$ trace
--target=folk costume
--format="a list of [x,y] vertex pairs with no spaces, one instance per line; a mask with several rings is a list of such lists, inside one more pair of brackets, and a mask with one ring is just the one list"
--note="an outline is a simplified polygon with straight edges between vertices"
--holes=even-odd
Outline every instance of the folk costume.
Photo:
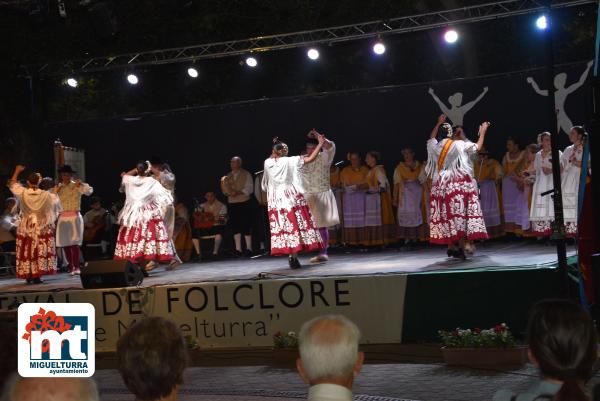
[[424,189],[419,179],[424,166],[421,162],[416,161],[410,166],[403,162],[399,163],[395,170],[393,179],[394,183],[394,202],[397,206],[397,221],[398,225],[397,234],[398,237],[407,241],[418,240],[423,240],[428,238],[428,231],[427,214],[428,202],[424,202],[425,198]]

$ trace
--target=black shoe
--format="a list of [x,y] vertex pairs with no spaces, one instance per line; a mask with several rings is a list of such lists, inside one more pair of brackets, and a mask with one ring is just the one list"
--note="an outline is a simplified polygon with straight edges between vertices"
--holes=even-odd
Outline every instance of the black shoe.
[[41,284],[44,282],[40,279],[42,278],[36,277],[38,278],[34,278],[32,281],[32,284]]
[[32,279],[28,279],[30,278],[26,279],[26,283],[28,284],[32,284]]
[[243,253],[240,251],[235,250],[232,252],[232,256],[235,258],[239,258],[243,256]]
[[143,277],[149,277],[149,272],[144,269],[143,267],[141,270],[141,271],[143,275]]
[[289,258],[289,267],[292,269],[298,269],[302,267],[302,266],[298,258],[290,257]]
[[462,249],[462,248],[456,251],[454,256],[455,258],[463,260],[463,261],[467,259],[464,249]]
[[447,256],[450,257],[456,257],[457,255],[457,250],[448,248],[447,251]]
[[253,251],[246,249],[243,253],[244,256],[249,258],[253,256],[254,256],[254,255]]

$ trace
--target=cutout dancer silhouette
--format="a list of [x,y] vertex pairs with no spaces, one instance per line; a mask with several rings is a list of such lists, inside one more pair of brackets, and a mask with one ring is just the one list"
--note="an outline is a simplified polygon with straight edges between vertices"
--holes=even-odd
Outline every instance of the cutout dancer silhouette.
[[458,92],[450,96],[448,100],[450,107],[449,109],[436,95],[433,88],[429,88],[429,93],[440,108],[443,114],[446,115],[453,125],[463,125],[464,116],[483,98],[488,91],[488,87],[484,87],[482,93],[474,100],[466,104],[462,105],[463,97],[463,93]]

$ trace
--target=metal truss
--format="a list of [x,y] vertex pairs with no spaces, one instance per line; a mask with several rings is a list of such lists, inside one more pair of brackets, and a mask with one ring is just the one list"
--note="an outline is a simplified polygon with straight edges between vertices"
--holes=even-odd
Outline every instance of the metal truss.
[[[28,68],[29,72],[36,71],[42,76],[63,75],[131,68],[144,66],[188,62],[205,59],[218,58],[322,44],[329,44],[425,30],[454,25],[472,23],[538,12],[547,9],[547,0],[506,0],[449,10],[431,12],[383,20],[276,35],[262,36],[246,39],[212,43],[183,47],[107,56],[47,63],[35,68]],[[581,6],[588,4],[595,4],[598,0],[552,0],[551,9]]]

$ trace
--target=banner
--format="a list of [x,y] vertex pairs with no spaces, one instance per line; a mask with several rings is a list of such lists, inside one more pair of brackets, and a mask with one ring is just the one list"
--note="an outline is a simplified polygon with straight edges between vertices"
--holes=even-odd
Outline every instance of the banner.
[[349,276],[337,277],[194,283],[143,288],[129,288],[9,294],[0,294],[0,310],[5,310],[14,302],[88,302],[94,305],[96,310],[96,351],[115,351],[117,340],[131,324],[145,316],[161,316],[175,321],[185,335],[195,338],[201,348],[218,347],[248,347],[273,345],[273,335],[278,332],[298,331],[304,322],[316,316],[327,314],[343,314],[355,322],[362,331],[361,343],[401,343],[407,275],[387,275],[383,276]]

